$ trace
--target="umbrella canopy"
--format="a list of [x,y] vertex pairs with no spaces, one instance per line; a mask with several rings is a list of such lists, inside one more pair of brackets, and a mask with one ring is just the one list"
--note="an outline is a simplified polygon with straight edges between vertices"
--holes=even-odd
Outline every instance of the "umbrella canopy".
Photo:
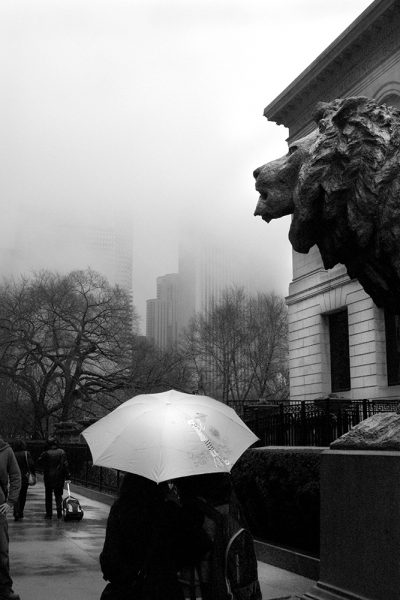
[[139,395],[123,403],[113,411],[82,432],[90,448],[94,464],[141,475],[158,483],[174,478],[207,473],[229,472],[242,453],[258,439],[232,408],[207,396],[192,395],[171,390],[162,393]]

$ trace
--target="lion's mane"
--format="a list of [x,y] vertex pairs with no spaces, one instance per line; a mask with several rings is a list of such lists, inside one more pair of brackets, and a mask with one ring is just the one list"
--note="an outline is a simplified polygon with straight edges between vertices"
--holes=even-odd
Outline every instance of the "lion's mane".
[[289,238],[295,250],[305,253],[314,245],[318,245],[325,268],[331,268],[338,263],[345,264],[350,277],[357,278],[378,306],[384,306],[400,312],[400,111],[385,105],[379,105],[368,98],[354,97],[317,105],[315,117],[318,124],[319,134],[300,170],[293,194],[294,211]]

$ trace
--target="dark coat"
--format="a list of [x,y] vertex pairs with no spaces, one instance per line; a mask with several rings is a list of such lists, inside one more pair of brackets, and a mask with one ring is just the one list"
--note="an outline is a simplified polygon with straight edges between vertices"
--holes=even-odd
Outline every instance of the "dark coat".
[[181,567],[195,564],[204,553],[208,551],[210,543],[201,526],[202,522],[173,502],[150,497],[147,502],[132,502],[131,506],[118,499],[111,508],[107,524],[104,548],[99,558],[104,578],[116,585],[126,584],[134,580],[142,570],[145,574],[142,600],[182,600],[183,596],[177,577],[177,572]]
[[30,452],[26,450],[15,450],[14,453],[18,463],[21,473],[21,485],[28,485],[28,473],[36,474],[34,461],[32,457]]
[[43,469],[44,484],[54,487],[63,486],[66,479],[70,479],[68,460],[65,451],[55,446],[45,451],[39,456],[38,463]]
[[21,476],[19,467],[13,451],[9,445],[4,440],[0,438],[0,504],[3,504],[7,500],[10,504],[14,504],[17,502],[21,485]]

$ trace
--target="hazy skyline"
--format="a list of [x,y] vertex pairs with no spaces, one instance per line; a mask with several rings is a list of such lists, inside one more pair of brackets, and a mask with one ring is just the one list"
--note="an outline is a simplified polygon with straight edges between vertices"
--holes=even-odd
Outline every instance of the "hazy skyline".
[[[268,225],[252,216],[257,200],[252,173],[256,167],[285,153],[287,130],[265,120],[262,110],[371,4],[370,0],[126,0],[3,0],[0,9],[0,71],[3,83],[0,104],[3,219],[0,231],[3,248],[13,236],[13,227],[35,228],[37,246],[28,269],[63,265],[64,256],[57,256],[57,243],[46,235],[59,220],[90,225],[111,210],[132,214],[134,302],[145,326],[145,300],[155,296],[156,277],[177,271],[180,231],[208,230],[227,245],[240,246],[245,260],[256,266],[266,287],[286,296],[291,278],[291,248],[288,240],[289,216]],[[69,268],[70,258],[65,255],[65,268]]]

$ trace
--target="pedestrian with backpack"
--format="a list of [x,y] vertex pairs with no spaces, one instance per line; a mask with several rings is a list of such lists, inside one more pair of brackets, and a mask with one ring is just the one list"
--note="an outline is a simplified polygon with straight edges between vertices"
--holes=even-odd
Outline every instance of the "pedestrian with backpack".
[[52,437],[47,440],[47,448],[39,457],[38,462],[39,466],[43,468],[43,477],[45,489],[45,519],[52,519],[53,507],[53,493],[55,498],[56,510],[58,519],[62,519],[62,500],[65,481],[70,479],[69,468],[67,456],[64,450],[60,448],[56,438]]
[[204,558],[195,568],[187,571],[182,581],[185,592],[185,599],[208,600],[261,600],[262,596],[258,578],[257,560],[255,552],[253,536],[246,526],[242,511],[232,485],[230,475],[226,473],[208,474],[184,478],[175,481],[184,505],[194,507],[204,515],[203,528],[212,541],[212,548]]
[[10,574],[9,555],[9,540],[7,514],[12,510],[15,503],[17,502],[21,484],[21,476],[19,467],[13,451],[9,445],[0,437],[0,600],[20,600],[20,596],[14,592],[12,588],[13,582]]
[[104,579],[109,582],[102,593],[101,600],[185,600],[177,575],[179,568],[187,564],[195,564],[211,546],[210,541],[204,533],[200,522],[189,512],[181,507],[179,502],[170,491],[167,483],[157,485],[155,482],[138,475],[127,473],[122,483],[119,496],[110,510],[103,549],[100,555],[100,564]]

